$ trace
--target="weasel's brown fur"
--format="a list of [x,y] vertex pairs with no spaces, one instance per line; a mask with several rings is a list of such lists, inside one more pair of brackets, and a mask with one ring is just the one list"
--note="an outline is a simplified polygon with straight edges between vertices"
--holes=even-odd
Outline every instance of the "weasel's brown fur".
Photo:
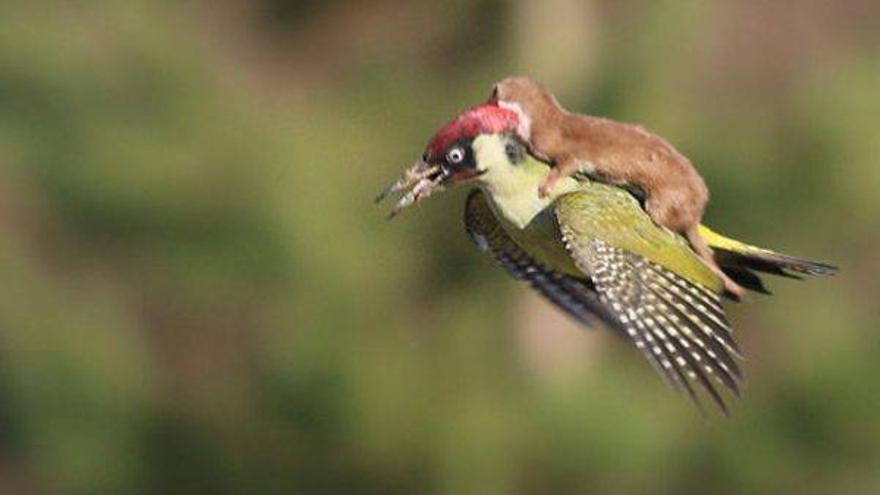
[[519,127],[518,131],[537,157],[553,162],[554,166],[538,191],[545,196],[559,179],[581,171],[601,181],[617,184],[635,185],[646,193],[645,209],[655,222],[684,235],[706,264],[721,277],[727,290],[739,298],[745,291],[724,274],[715,262],[711,251],[699,234],[698,229],[709,195],[705,182],[690,161],[665,140],[640,126],[622,123],[603,118],[571,113],[562,108],[556,98],[535,81],[525,77],[511,77],[496,83],[491,99],[500,104],[521,112],[526,119]]

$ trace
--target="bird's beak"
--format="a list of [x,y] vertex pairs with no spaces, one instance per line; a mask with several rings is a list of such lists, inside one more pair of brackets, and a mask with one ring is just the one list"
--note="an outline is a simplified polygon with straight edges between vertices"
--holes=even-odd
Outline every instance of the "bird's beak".
[[419,160],[403,173],[399,179],[388,186],[375,200],[377,204],[390,195],[402,191],[407,191],[394,206],[389,214],[388,219],[392,218],[405,208],[422,200],[435,192],[443,190],[452,175],[448,170],[439,165],[430,165],[421,160]]

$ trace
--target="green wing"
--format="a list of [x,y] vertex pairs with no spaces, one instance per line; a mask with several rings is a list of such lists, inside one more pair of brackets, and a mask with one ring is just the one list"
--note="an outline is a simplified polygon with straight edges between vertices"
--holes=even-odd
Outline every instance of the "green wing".
[[512,277],[527,282],[542,295],[580,322],[593,327],[597,318],[612,328],[623,332],[623,328],[617,319],[600,300],[592,283],[589,279],[573,277],[551,269],[537,262],[509,237],[492,212],[483,193],[479,190],[474,190],[469,195],[466,202],[464,223],[469,236],[481,251],[490,251]]
[[596,183],[562,197],[555,203],[555,212],[564,243],[580,269],[589,275],[602,303],[615,315],[629,337],[668,381],[687,392],[696,402],[698,397],[691,383],[698,382],[724,412],[727,406],[713,383],[719,383],[738,395],[741,373],[733,356],[739,356],[739,349],[732,337],[730,326],[721,307],[720,284],[715,276],[693,253],[683,239],[654,224],[632,196],[617,188]]
[[665,267],[694,283],[714,292],[722,292],[723,286],[721,281],[697,256],[682,237],[654,223],[644,211],[636,198],[623,189],[601,183],[593,182],[584,184],[580,190],[557,199],[556,208],[560,224],[577,231],[578,235],[599,238],[611,245],[641,256]]

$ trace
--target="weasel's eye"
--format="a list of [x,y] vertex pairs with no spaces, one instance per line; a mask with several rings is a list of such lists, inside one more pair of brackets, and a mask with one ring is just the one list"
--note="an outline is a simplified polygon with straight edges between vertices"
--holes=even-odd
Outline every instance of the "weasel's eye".
[[447,152],[446,157],[447,161],[451,164],[459,164],[465,159],[465,154],[464,150],[460,147],[456,146]]

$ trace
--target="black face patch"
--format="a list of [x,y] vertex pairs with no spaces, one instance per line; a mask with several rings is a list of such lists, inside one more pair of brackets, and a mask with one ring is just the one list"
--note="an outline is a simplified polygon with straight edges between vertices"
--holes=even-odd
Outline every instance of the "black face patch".
[[476,164],[474,151],[472,145],[473,139],[465,139],[456,142],[447,149],[443,155],[440,164],[451,173],[454,174],[459,172],[472,171],[476,169]]

